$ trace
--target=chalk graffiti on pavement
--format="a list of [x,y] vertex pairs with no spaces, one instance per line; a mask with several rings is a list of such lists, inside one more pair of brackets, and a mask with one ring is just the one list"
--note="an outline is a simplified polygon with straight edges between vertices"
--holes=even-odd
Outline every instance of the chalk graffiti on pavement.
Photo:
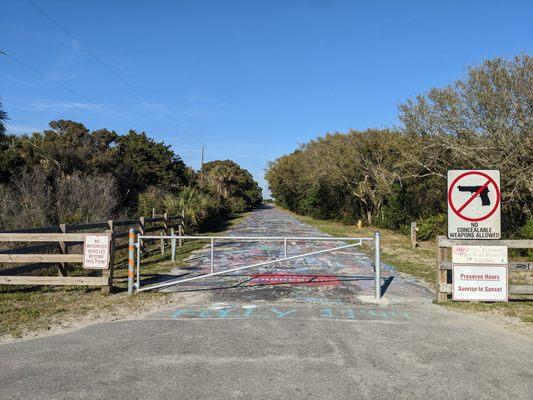
[[267,319],[279,319],[300,317],[339,320],[408,320],[412,317],[410,313],[402,310],[396,310],[390,309],[386,310],[366,307],[340,308],[318,308],[313,310],[287,307],[258,307],[246,306],[236,307],[226,306],[228,307],[192,308],[178,308],[170,316],[171,319],[204,319],[208,318],[223,319],[244,319],[248,318]]

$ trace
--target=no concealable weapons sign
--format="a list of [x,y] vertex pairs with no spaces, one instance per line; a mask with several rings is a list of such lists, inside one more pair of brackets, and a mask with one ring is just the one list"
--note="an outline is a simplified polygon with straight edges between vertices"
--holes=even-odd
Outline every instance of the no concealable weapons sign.
[[496,170],[449,170],[448,175],[448,190],[447,194],[448,206],[448,238],[453,239],[471,239],[475,240],[486,239],[501,239],[501,215],[500,172]]

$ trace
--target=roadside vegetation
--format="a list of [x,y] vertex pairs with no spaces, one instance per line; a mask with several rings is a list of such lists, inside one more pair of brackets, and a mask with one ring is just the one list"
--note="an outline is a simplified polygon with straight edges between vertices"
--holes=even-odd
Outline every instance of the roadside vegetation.
[[532,238],[533,184],[533,91],[533,59],[525,54],[511,60],[493,59],[469,69],[465,77],[443,88],[434,88],[399,105],[399,118],[401,126],[392,128],[330,133],[302,145],[292,153],[281,157],[269,164],[266,176],[272,194],[278,204],[299,214],[319,219],[332,219],[351,225],[362,219],[365,223],[406,233],[411,221],[418,221],[420,240],[428,240],[446,231],[446,177],[448,169],[499,169],[502,177],[502,222],[505,237]]
[[[130,130],[125,136],[103,128],[90,132],[83,124],[72,121],[58,120],[50,122],[50,129],[28,135],[6,135],[3,123],[0,130],[0,230],[55,225],[62,223],[87,223],[104,221],[108,219],[150,215],[153,208],[159,213],[184,211],[192,229],[196,230],[206,228],[215,220],[236,212],[244,212],[261,203],[261,190],[250,174],[232,161],[213,161],[207,164],[204,173],[189,168],[170,146],[152,139],[144,133]],[[0,120],[5,121],[8,116],[0,109]]]

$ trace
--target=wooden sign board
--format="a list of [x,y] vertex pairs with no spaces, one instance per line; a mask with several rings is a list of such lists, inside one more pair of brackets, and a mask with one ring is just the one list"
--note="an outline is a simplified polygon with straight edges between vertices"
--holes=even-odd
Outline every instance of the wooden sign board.
[[83,269],[95,269],[104,270],[109,269],[110,259],[110,246],[111,238],[110,234],[96,234],[92,235],[87,235],[85,239],[84,246]]
[[488,265],[493,264],[500,265],[508,263],[508,255],[507,246],[487,246],[479,245],[481,246],[467,245],[456,245],[452,247],[452,264],[475,264]]

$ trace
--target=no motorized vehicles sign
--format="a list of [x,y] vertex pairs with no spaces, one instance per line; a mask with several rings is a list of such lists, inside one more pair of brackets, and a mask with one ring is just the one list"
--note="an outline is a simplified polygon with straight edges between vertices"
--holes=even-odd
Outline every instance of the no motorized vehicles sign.
[[474,240],[487,239],[501,239],[501,207],[500,174],[499,170],[449,170],[448,175],[448,190],[447,194],[448,206],[448,238],[453,239],[470,239]]

